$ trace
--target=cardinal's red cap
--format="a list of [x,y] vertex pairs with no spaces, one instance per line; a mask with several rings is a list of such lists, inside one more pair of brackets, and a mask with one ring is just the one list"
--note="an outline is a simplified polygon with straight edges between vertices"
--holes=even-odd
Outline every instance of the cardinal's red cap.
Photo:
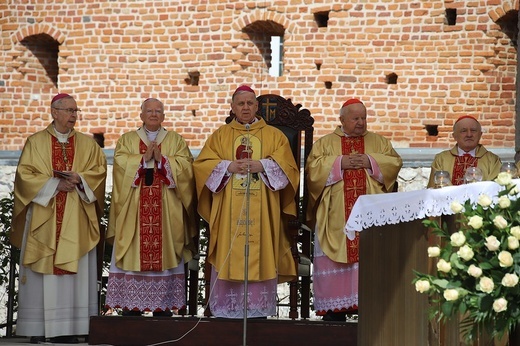
[[456,120],[455,124],[459,122],[460,120],[467,119],[472,119],[478,123],[480,122],[474,117],[470,115],[465,115],[460,117]]
[[362,104],[364,103],[360,101],[360,100],[356,98],[353,98],[348,100],[342,105],[342,109],[343,108],[352,104]]

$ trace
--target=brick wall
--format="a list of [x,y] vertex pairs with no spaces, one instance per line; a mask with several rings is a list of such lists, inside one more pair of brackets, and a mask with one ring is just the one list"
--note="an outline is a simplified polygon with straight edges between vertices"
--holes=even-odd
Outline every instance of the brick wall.
[[[57,91],[74,94],[83,113],[77,124],[78,130],[90,133],[105,133],[105,147],[112,148],[121,134],[140,125],[139,106],[143,99],[156,96],[165,102],[167,116],[166,127],[175,129],[185,137],[192,148],[200,148],[209,134],[222,124],[229,111],[230,94],[240,84],[250,84],[260,93],[275,93],[288,97],[310,110],[315,119],[315,138],[330,132],[338,123],[338,107],[351,96],[362,98],[369,110],[369,129],[388,136],[396,147],[447,147],[453,143],[450,133],[455,118],[467,114],[478,116],[487,131],[482,142],[489,147],[514,147],[516,50],[499,23],[519,9],[518,1],[358,0],[351,1],[321,0],[226,1],[220,0],[143,1],[71,0],[10,0],[0,3],[0,150],[20,150],[28,135],[46,126],[50,122],[49,101]],[[284,43],[284,68],[282,77],[268,76],[269,49],[266,45],[265,33],[282,35]],[[451,9],[458,14],[454,26],[447,23],[446,9]],[[437,126],[438,136],[428,135],[425,125]],[[320,26],[318,19],[320,14],[328,14],[327,26]],[[395,85],[390,82],[389,76],[398,77]],[[198,73],[198,86],[192,79]]]

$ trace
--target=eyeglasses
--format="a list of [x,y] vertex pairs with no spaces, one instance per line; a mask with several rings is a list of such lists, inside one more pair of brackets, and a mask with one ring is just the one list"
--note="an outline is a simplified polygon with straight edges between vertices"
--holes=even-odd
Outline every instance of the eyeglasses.
[[81,113],[81,109],[65,108],[61,108],[53,107],[54,109],[67,111],[70,115],[74,114],[75,113],[79,114]]

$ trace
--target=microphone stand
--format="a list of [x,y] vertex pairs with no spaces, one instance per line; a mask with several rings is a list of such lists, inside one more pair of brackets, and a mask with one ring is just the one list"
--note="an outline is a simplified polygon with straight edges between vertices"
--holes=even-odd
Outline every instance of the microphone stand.
[[[248,272],[249,250],[249,236],[250,202],[250,187],[251,179],[250,164],[248,163],[247,171],[246,184],[246,223],[245,230],[246,228],[245,241],[245,248],[244,246],[245,254],[244,281],[244,309],[243,332],[243,346],[247,346],[247,325],[248,293]],[[247,131],[247,141],[246,150],[251,151],[250,144],[251,146],[249,134],[250,124],[246,124],[245,127]],[[248,154],[248,158],[251,159],[249,152]]]

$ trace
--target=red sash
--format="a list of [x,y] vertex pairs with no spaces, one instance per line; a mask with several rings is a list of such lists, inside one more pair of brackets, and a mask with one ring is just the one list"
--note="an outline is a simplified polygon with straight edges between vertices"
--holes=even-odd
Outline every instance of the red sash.
[[[364,169],[359,169],[355,170],[349,169],[343,170],[344,192],[345,216],[345,220],[347,220],[356,201],[359,196],[366,194],[366,173]],[[342,139],[342,155],[356,154],[364,154],[364,137],[360,136],[356,137],[344,137]],[[347,263],[359,262],[359,232],[355,232],[355,238],[353,241],[346,238],[347,254]]]
[[[63,171],[71,171],[74,157],[74,136],[68,138],[68,143],[60,143],[56,137],[52,136],[52,166],[54,170]],[[55,197],[56,209],[56,247],[57,249],[60,238],[65,207],[68,193],[60,190]],[[76,274],[56,267],[53,267],[53,275],[59,275]]]
[[[156,167],[154,167],[154,177],[152,185],[146,186],[143,179],[141,179],[140,190],[139,215],[140,256],[140,265],[141,271],[162,271],[162,180],[158,172]],[[147,151],[147,145],[141,140],[139,146],[140,153],[143,154]]]
[[460,185],[464,184],[464,176],[467,168],[472,167],[477,167],[478,163],[478,158],[474,157],[469,154],[465,154],[462,156],[458,156],[455,158],[455,162],[452,175],[452,185]]

